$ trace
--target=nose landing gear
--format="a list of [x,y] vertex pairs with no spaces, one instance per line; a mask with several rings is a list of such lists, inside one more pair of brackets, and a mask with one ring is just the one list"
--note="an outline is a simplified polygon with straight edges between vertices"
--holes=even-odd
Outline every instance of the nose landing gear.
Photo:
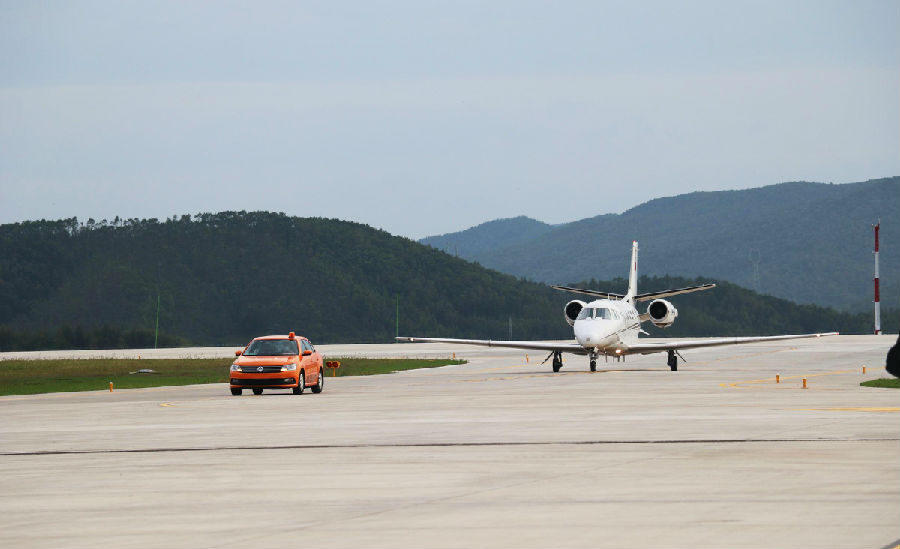
[[590,371],[595,372],[596,370],[596,363],[597,355],[596,351],[591,351],[589,357],[590,355]]

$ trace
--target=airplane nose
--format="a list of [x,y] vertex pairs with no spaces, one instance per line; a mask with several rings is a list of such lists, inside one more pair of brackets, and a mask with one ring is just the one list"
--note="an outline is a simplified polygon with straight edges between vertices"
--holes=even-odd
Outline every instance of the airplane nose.
[[588,325],[587,323],[576,323],[574,330],[574,334],[577,342],[583,346],[589,346],[596,345],[599,341],[600,337],[599,330],[597,330],[595,326]]
[[605,345],[609,336],[604,329],[604,321],[599,321],[595,320],[588,323],[576,323],[574,327],[574,333],[576,341],[583,347],[595,347]]

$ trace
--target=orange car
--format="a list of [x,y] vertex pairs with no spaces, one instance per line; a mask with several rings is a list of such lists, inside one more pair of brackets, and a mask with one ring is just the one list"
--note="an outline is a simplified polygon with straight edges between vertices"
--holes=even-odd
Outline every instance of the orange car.
[[302,394],[307,386],[315,393],[322,392],[324,385],[323,358],[308,339],[290,332],[290,335],[273,335],[255,338],[241,351],[234,352],[237,357],[230,370],[230,386],[232,395],[241,395],[244,388],[250,388],[257,396],[265,389],[291,389],[295,395]]

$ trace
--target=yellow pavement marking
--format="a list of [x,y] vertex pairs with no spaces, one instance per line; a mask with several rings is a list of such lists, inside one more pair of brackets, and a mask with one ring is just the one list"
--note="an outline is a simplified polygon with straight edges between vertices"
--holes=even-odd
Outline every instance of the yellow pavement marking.
[[776,383],[774,377],[769,378],[726,383],[720,383],[720,387],[727,388],[740,388],[744,389],[749,388],[784,389],[793,389],[797,387],[782,387],[784,380],[808,378],[823,376],[837,375],[851,373],[859,373],[859,369],[845,370],[811,374],[804,374],[792,376],[781,376],[782,383]]
[[847,411],[870,412],[900,412],[900,407],[833,407],[829,408],[798,408],[793,410],[804,411]]

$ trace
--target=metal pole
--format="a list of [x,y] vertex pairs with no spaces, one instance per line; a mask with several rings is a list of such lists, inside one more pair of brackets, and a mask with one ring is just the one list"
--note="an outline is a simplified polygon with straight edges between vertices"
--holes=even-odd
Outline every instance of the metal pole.
[[395,337],[399,337],[399,294],[397,294],[396,297],[396,322]]
[[881,335],[880,306],[879,277],[879,240],[880,218],[874,226],[875,242],[874,254],[875,260],[874,287],[874,310],[875,322],[874,331],[875,335]]
[[155,331],[154,348],[155,349],[157,348],[158,340],[159,315],[160,305],[160,296],[158,293],[157,300],[156,323]]

